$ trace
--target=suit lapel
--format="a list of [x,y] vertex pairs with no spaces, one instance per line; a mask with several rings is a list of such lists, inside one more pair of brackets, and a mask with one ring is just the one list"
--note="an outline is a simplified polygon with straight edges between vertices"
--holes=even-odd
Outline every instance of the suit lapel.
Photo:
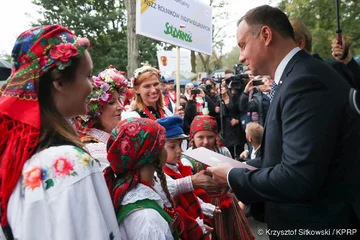
[[261,149],[261,156],[264,156],[266,132],[266,127],[270,120],[268,119],[274,119],[274,114],[276,114],[275,110],[279,100],[282,93],[281,91],[283,83],[285,82],[288,76],[292,71],[294,67],[299,60],[305,56],[309,56],[305,51],[301,50],[294,55],[286,66],[277,86],[275,94],[270,104],[268,112],[266,118],[264,126],[264,132],[262,140]]

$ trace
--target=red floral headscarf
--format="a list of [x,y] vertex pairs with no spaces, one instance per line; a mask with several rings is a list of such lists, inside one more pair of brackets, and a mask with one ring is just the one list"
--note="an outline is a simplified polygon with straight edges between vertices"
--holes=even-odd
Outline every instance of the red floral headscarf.
[[8,201],[18,181],[25,162],[30,158],[38,144],[40,133],[40,109],[38,99],[38,86],[39,78],[54,68],[58,68],[60,71],[71,65],[72,58],[81,56],[84,51],[90,46],[89,40],[85,38],[78,38],[71,32],[67,29],[59,25],[46,26],[36,27],[22,33],[17,39],[12,52],[12,72],[9,78],[0,91],[0,162],[1,160],[0,181],[1,213],[1,225],[5,227],[8,223],[6,217]]
[[107,143],[107,157],[110,163],[110,167],[106,168],[104,172],[106,181],[116,210],[118,209],[124,196],[128,192],[140,182],[140,170],[145,164],[158,163],[159,159],[159,154],[165,143],[166,136],[164,128],[156,122],[152,120],[143,118],[129,118],[120,122],[118,126],[113,131]]
[[190,126],[190,138],[193,138],[196,133],[200,131],[211,131],[215,133],[217,133],[217,125],[216,120],[214,117],[207,115],[197,115],[193,120]]
[[199,115],[195,117],[190,126],[190,138],[193,138],[196,133],[200,131],[211,131],[215,133],[216,133],[216,143],[218,147],[220,147],[225,146],[225,142],[223,138],[218,134],[217,129],[217,123],[215,118],[211,116],[207,115]]

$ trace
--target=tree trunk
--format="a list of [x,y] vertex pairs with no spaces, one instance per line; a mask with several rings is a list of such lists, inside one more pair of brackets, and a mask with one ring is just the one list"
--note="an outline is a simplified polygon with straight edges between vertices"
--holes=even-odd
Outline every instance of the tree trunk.
[[210,56],[206,56],[204,59],[204,56],[200,53],[198,53],[204,68],[205,72],[208,72],[206,73],[210,74],[210,65],[209,67],[210,60]]
[[191,51],[191,66],[192,70],[190,70],[194,73],[196,73],[196,56],[194,51]]
[[139,48],[138,39],[136,35],[136,1],[134,0],[125,0],[125,6],[127,10],[127,47],[128,47],[127,51],[128,61],[127,70],[127,74],[128,78],[131,78],[135,69],[139,67],[140,64],[139,59]]

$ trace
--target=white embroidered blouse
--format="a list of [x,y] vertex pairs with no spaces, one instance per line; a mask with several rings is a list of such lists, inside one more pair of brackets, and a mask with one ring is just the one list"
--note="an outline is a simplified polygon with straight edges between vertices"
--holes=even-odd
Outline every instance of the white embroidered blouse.
[[[170,228],[166,220],[165,220],[155,209],[140,209],[133,212],[124,218],[123,222],[119,226],[121,235],[123,239],[128,240],[172,240],[173,238]],[[148,199],[156,201],[163,209],[164,203],[160,195],[149,187],[140,183],[139,183],[125,195],[122,201],[121,205],[126,205],[141,200]]]
[[21,176],[10,198],[7,211],[8,219],[14,238],[24,240],[65,240],[71,240],[86,239],[90,240],[109,239],[121,239],[113,205],[103,176],[96,161],[81,149],[68,145],[51,147],[33,155],[24,165]]

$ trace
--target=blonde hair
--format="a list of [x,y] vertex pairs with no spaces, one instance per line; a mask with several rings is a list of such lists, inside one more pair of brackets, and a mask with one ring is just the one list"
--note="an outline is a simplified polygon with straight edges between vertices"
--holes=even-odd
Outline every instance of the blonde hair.
[[296,19],[291,19],[290,22],[293,28],[296,42],[297,42],[302,38],[304,39],[305,43],[304,50],[305,50],[310,53],[312,52],[312,35],[310,31],[303,22],[300,21]]
[[[134,89],[138,89],[142,82],[143,82],[153,76],[156,76],[160,82],[159,76],[160,76],[159,72],[156,68],[150,67],[145,70],[145,71],[141,73],[135,78],[134,79]],[[141,97],[139,93],[137,95],[136,93],[135,101],[137,109],[139,109],[139,111],[143,111],[146,106]],[[157,105],[162,108],[164,107],[163,97],[161,91],[160,94],[158,101],[157,99]]]
[[253,138],[254,142],[261,144],[263,135],[264,129],[260,124],[252,122],[251,122],[246,125],[246,129],[245,130],[246,134]]

